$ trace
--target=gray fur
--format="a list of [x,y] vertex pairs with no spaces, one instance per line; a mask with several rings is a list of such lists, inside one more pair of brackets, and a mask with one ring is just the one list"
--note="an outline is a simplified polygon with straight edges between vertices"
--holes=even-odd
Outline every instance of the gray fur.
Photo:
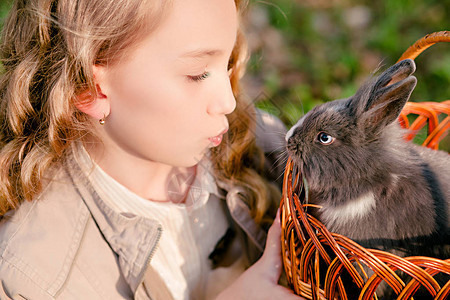
[[[434,151],[403,140],[404,131],[398,126],[397,118],[416,85],[416,78],[411,75],[416,69],[413,60],[404,60],[391,67],[379,76],[361,87],[353,97],[329,102],[316,107],[305,115],[286,135],[288,153],[300,167],[309,184],[311,201],[324,207],[315,213],[330,231],[342,234],[369,246],[385,250],[400,251],[404,254],[417,254],[426,248],[433,249],[434,254],[448,259],[450,200],[450,155],[441,151]],[[337,139],[331,145],[322,145],[317,139],[319,132],[325,132]],[[431,247],[430,241],[440,246]]]

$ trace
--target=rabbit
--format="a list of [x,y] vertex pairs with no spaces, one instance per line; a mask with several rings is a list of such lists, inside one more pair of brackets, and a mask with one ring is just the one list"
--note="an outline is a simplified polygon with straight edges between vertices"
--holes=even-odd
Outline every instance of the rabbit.
[[416,85],[417,79],[412,75],[415,70],[414,60],[407,59],[397,63],[389,68],[379,76],[366,83],[350,98],[331,101],[315,107],[300,119],[286,134],[287,151],[304,176],[308,184],[310,201],[322,207],[312,212],[331,232],[347,236],[367,248],[375,248],[404,256],[423,255],[449,259],[450,237],[450,156],[447,152],[433,150],[407,142],[404,138],[405,131],[397,121],[400,113]]

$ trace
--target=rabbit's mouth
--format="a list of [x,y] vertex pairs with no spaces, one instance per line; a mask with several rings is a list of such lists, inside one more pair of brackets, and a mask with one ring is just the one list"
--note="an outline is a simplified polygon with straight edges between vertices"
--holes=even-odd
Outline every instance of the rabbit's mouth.
[[292,149],[288,148],[288,154],[292,159],[294,163],[294,165],[303,171],[303,166],[305,163],[303,159],[302,158],[302,153],[298,147],[298,146],[295,145],[291,147],[294,149]]
[[304,160],[303,161],[300,155],[293,155],[290,153],[289,153],[291,158],[293,162],[293,166],[294,166],[296,172],[302,174],[302,176],[308,177],[307,170],[306,164]]
[[290,143],[288,142],[287,148],[287,152],[291,157],[296,159],[301,157],[301,152],[297,144],[295,143]]
[[299,141],[298,143],[298,138],[294,135],[295,136],[291,136],[287,141],[287,145],[286,146],[287,152],[292,158],[296,160],[301,160],[298,162],[299,164],[302,159],[302,151]]

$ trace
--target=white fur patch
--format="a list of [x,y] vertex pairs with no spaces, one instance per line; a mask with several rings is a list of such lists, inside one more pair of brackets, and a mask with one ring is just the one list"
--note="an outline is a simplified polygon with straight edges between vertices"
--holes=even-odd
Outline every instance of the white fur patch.
[[304,119],[304,117],[302,118],[294,125],[289,130],[286,134],[285,138],[286,142],[287,142],[292,135],[296,128],[300,127],[303,123]]
[[291,129],[290,127],[290,130],[286,133],[286,137],[285,138],[286,142],[288,141],[291,136],[292,136],[293,132],[297,126],[294,125]]
[[344,224],[354,219],[361,218],[368,214],[375,208],[376,204],[375,198],[372,192],[370,192],[358,198],[339,206],[325,206],[320,209],[324,223],[328,226],[332,226],[335,224]]

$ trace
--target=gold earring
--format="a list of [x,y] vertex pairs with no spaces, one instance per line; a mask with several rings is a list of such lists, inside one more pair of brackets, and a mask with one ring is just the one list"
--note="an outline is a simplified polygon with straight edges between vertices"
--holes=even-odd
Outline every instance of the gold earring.
[[105,124],[105,120],[106,116],[104,114],[103,118],[99,119],[99,123],[100,125],[104,125]]

